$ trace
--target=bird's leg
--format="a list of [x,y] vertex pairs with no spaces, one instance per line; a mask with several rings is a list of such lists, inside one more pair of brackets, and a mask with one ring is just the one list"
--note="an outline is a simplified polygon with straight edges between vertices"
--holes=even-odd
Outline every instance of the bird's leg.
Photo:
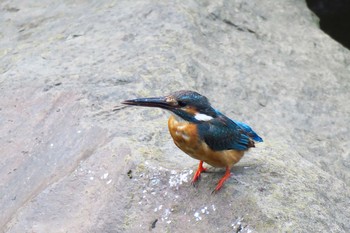
[[221,189],[221,188],[226,180],[229,178],[230,178],[231,174],[230,168],[228,165],[226,168],[226,171],[224,175],[219,181],[216,187],[213,191],[212,193],[214,193]]
[[199,178],[201,173],[206,171],[207,169],[203,167],[203,161],[200,161],[199,166],[198,164],[198,168],[196,172],[193,177],[192,181],[191,182],[192,185],[194,185],[196,181],[198,181]]

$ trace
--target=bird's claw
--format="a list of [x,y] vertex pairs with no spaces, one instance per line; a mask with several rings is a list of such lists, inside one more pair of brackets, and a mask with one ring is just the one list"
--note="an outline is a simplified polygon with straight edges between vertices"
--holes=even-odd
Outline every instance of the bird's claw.
[[202,166],[202,164],[201,162],[196,172],[193,177],[192,181],[191,182],[191,186],[192,184],[195,188],[196,187],[196,183],[200,180],[201,176],[200,176],[203,171],[204,173],[207,169]]

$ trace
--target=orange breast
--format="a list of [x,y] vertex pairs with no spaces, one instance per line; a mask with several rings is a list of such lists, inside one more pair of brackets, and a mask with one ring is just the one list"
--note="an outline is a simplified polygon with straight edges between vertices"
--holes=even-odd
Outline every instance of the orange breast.
[[194,159],[201,160],[215,167],[223,167],[232,166],[236,163],[243,157],[244,151],[228,150],[218,151],[214,151],[208,147],[208,145],[203,141],[199,140],[197,132],[196,124],[184,121],[177,121],[175,117],[171,116],[168,121],[168,127],[175,144],[183,151]]

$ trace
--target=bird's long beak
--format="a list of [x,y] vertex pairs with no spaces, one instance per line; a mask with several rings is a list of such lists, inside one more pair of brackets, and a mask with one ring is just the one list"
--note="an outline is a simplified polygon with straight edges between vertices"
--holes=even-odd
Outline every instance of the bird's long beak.
[[166,97],[152,97],[150,98],[140,98],[136,99],[128,100],[123,101],[122,104],[138,106],[151,107],[157,107],[165,109],[170,109],[174,108],[174,104],[171,103],[173,102],[169,102]]

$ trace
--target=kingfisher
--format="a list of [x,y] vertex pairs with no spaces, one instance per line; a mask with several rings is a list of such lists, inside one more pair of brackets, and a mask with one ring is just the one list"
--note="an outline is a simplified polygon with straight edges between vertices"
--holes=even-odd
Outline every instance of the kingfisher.
[[256,133],[247,124],[231,119],[212,107],[208,99],[204,96],[194,91],[186,90],[181,90],[161,97],[140,98],[122,101],[122,104],[129,105],[149,107],[156,107],[170,111],[172,114],[168,120],[168,128],[171,136],[176,146],[191,157],[195,159],[199,160],[199,164],[191,182],[194,186],[200,177],[201,173],[207,170],[203,165],[204,162],[214,167],[226,168],[226,172],[219,181],[213,192],[220,190],[224,183],[231,175],[231,167],[240,160],[248,149],[255,146],[255,142],[263,142],[262,138]]

